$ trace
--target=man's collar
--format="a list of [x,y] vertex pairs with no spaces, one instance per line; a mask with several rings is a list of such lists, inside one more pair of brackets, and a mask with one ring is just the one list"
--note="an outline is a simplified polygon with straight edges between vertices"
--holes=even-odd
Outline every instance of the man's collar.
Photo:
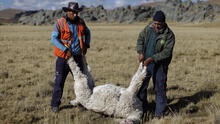
[[79,19],[74,20],[70,20],[67,16],[65,17],[67,22],[73,24],[77,24],[78,20]]
[[163,28],[159,30],[158,34],[163,34],[167,28],[167,25],[166,22]]

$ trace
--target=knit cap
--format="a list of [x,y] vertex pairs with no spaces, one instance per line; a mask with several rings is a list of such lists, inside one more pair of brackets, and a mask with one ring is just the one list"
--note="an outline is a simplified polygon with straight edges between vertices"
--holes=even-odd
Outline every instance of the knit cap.
[[153,15],[153,20],[156,21],[161,22],[165,22],[166,18],[164,12],[160,10],[158,12],[157,10],[154,16]]

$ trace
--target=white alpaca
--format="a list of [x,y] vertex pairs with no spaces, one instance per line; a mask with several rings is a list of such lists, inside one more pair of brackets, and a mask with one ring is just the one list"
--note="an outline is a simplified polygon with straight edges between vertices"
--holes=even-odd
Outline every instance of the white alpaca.
[[[68,63],[73,74],[73,75],[75,82],[74,88],[76,97],[77,98],[71,102],[79,103],[83,106],[89,110],[95,111],[96,112],[100,112],[111,116],[123,118],[125,119],[120,123],[139,123],[141,119],[143,112],[142,103],[137,96],[137,94],[141,86],[146,74],[146,66],[143,66],[141,62],[138,69],[134,76],[133,77],[128,88],[122,88],[122,87],[111,84],[107,84],[94,87],[94,82],[90,73],[88,70],[87,66],[84,66],[85,68],[83,73],[82,73],[72,57],[68,61]],[[84,63],[85,65],[85,60]]]

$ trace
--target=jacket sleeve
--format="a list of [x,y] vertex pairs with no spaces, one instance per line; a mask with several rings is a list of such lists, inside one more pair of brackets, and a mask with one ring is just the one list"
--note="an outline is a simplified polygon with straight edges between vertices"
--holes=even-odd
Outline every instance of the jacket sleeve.
[[79,17],[79,22],[83,25],[85,26],[85,46],[88,48],[90,48],[91,34],[91,33],[85,22],[82,18]]
[[67,49],[61,42],[60,37],[59,39],[60,35],[59,27],[58,23],[56,23],[54,28],[52,32],[51,39],[51,44],[63,51],[65,51]]
[[90,48],[91,34],[91,33],[88,27],[86,25],[85,34],[85,46],[88,48]]
[[167,38],[166,43],[165,41],[164,47],[162,51],[153,55],[152,57],[155,63],[156,62],[157,63],[158,62],[168,58],[172,57],[173,48],[175,43],[175,36],[172,32]]
[[146,33],[147,27],[145,27],[139,34],[137,41],[136,50],[137,48],[137,53],[139,54],[143,54],[144,52],[144,44],[146,37]]

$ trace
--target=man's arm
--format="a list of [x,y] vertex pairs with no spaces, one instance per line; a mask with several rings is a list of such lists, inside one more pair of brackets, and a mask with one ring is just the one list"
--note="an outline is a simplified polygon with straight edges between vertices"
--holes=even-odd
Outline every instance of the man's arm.
[[147,27],[145,27],[139,34],[137,41],[136,50],[137,48],[137,53],[140,54],[144,54],[144,45],[146,34]]
[[168,37],[164,45],[164,49],[160,52],[152,56],[152,57],[154,61],[155,63],[156,61],[156,63],[160,61],[168,58],[172,56],[173,49],[175,42],[175,36],[172,32]]
[[63,51],[63,52],[66,51],[67,48],[61,43],[60,36],[59,26],[58,23],[56,23],[54,28],[52,32],[51,39],[51,44]]
[[138,56],[138,60],[141,61],[139,62],[144,61],[144,51],[145,45],[144,47],[146,38],[147,32],[146,34],[147,30],[147,27],[145,27],[139,34],[137,41],[137,47],[136,45],[137,52],[139,55]]
[[90,48],[91,37],[91,33],[88,27],[86,25],[85,34],[85,44],[86,48]]
[[85,35],[85,44],[86,48],[90,48],[91,34],[90,30],[87,26],[85,22],[82,18],[78,17],[79,19],[79,23],[85,26],[85,33],[84,31]]

